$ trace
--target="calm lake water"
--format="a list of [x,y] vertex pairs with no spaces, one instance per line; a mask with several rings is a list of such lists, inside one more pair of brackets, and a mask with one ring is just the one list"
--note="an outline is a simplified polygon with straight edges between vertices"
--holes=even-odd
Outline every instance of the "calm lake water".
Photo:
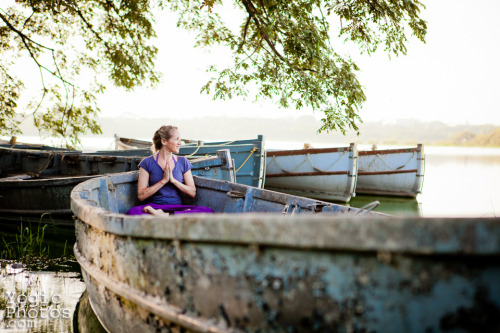
[[[73,257],[72,247],[75,241],[75,235],[74,228],[67,226],[62,227],[53,225],[51,219],[46,216],[42,218],[36,217],[7,216],[1,215],[0,220],[0,249],[4,248],[4,241],[8,243],[14,242],[19,234],[20,225],[31,230],[30,235],[35,238],[41,238],[41,229],[37,223],[41,220],[46,226],[43,231],[43,241],[42,246],[47,249],[46,253],[50,260],[36,260],[29,269],[22,264],[0,258],[0,332],[13,333],[27,332],[74,333],[87,333],[75,330],[79,313],[82,322],[93,320],[93,313],[83,312],[81,305],[81,299],[85,289],[85,285],[82,279],[79,265]],[[71,217],[66,221],[71,223]],[[85,318],[81,318],[83,313],[85,313]]]

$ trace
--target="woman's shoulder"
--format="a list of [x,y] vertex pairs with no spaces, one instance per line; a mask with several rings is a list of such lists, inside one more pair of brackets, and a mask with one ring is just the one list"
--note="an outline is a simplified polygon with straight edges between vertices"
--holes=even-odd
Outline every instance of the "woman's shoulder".
[[144,161],[149,161],[147,162],[155,160],[155,155],[151,155],[149,156],[148,156],[144,158],[143,158],[141,162]]
[[189,160],[186,157],[182,156],[177,156],[178,158],[178,162],[182,164],[181,165],[191,168],[191,164]]
[[154,161],[155,161],[154,156],[155,155],[153,155],[143,158],[139,164],[139,166],[143,167],[148,166]]

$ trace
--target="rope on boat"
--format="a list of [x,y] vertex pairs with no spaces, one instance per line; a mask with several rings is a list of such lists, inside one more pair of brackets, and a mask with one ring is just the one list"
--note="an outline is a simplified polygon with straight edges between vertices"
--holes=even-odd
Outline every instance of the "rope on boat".
[[313,165],[311,160],[310,160],[308,155],[308,158],[312,167],[317,170],[322,172],[326,172],[327,171],[334,166],[337,162],[341,160],[343,156],[348,152],[346,151],[344,151],[342,155],[331,165],[325,169],[323,170]]
[[187,158],[188,158],[196,154],[201,147],[203,145],[198,145],[196,150],[191,154],[187,155],[184,156]]
[[214,145],[202,145],[204,144],[197,145],[197,149],[191,154],[187,155],[184,156],[187,158],[191,157],[197,153],[199,149],[203,146],[204,147],[210,147],[225,146],[235,142],[236,141],[228,141],[228,142],[220,144]]
[[306,162],[307,158],[302,161],[297,167],[292,170],[288,170],[284,168],[280,165],[276,159],[276,158],[273,154],[272,159],[272,160],[266,167],[266,168],[274,161],[279,168],[284,172],[287,173],[291,173],[298,169],[302,164]]
[[393,167],[388,165],[380,155],[381,154],[376,154],[376,155],[373,160],[372,160],[368,166],[369,169],[377,159],[380,159],[382,162],[388,169],[393,170],[398,170],[402,169],[408,165],[414,157],[416,153],[415,150],[412,155],[411,155],[409,159],[405,164],[398,167],[394,168]]
[[306,158],[296,167],[292,170],[288,170],[282,167],[278,162],[275,156],[272,156],[272,161],[265,167],[267,168],[274,161],[276,164],[281,170],[282,171],[286,173],[292,173],[295,171],[307,161],[308,161],[312,168],[318,171],[322,172],[326,172],[334,166],[337,162],[341,160],[343,156],[348,152],[344,151],[342,155],[340,155],[338,159],[333,162],[330,166],[324,169],[322,169],[314,165],[310,158],[310,154],[308,153],[306,154]]
[[253,154],[254,152],[258,150],[258,148],[254,147],[250,152],[250,153],[243,163],[239,166],[237,170],[235,170],[235,173],[237,173],[246,163]]
[[218,146],[224,146],[229,145],[235,142],[237,140],[232,140],[234,141],[227,141],[229,142],[213,145],[204,145],[206,146],[211,147],[215,146],[213,147]]
[[29,175],[36,178],[40,177],[41,173],[42,175],[48,167],[50,163],[54,158],[54,156],[55,154],[51,152],[48,157],[46,161],[40,170],[36,172],[28,172]]
[[[194,157],[194,156],[202,146],[205,147],[209,147],[224,146],[232,143],[236,141],[230,141],[223,144],[213,145],[201,145],[197,146],[197,149],[192,153],[188,155],[183,155],[187,158]],[[235,172],[236,173],[243,167],[253,154],[254,152],[258,150],[257,146],[256,148],[255,146],[250,152],[248,156],[245,160],[239,167]],[[206,157],[210,156],[209,154],[205,154],[207,155],[203,155]]]

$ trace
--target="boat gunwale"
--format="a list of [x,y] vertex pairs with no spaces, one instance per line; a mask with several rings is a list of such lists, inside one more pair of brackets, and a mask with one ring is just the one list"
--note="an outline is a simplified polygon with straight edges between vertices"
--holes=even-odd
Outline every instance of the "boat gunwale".
[[348,170],[343,170],[339,171],[326,171],[304,172],[296,172],[282,173],[266,174],[266,177],[284,177],[305,176],[318,176],[339,175],[351,175],[351,172]]
[[[418,169],[408,169],[396,170],[376,171],[363,171],[358,169],[358,176],[365,176],[376,175],[393,174],[412,173],[417,173],[418,171]],[[417,177],[419,176],[421,175],[417,175]]]
[[357,194],[366,195],[379,195],[393,197],[398,198],[396,197],[405,198],[416,198],[419,193],[420,192],[404,191],[395,191],[383,190],[367,188],[363,188],[365,189],[357,190]]
[[420,151],[422,149],[419,147],[410,148],[402,148],[390,149],[370,150],[359,150],[358,153],[359,156],[376,155],[400,154],[403,153],[411,153]]
[[351,193],[347,192],[342,193],[333,191],[317,190],[298,189],[296,188],[293,189],[276,186],[265,187],[272,191],[288,193],[289,194],[297,196],[311,197],[318,198],[318,200],[325,200],[345,203],[349,201],[353,195]]
[[346,147],[324,148],[312,148],[292,150],[266,150],[266,157],[279,156],[293,156],[298,155],[317,154],[330,153],[335,152],[339,153],[353,150],[351,146]]
[[[91,204],[79,194],[83,192],[91,192],[90,184],[94,188],[99,188],[104,177],[98,177],[77,185],[71,193],[71,208],[74,214],[87,225],[117,235],[144,239],[175,240],[194,242],[232,244],[243,244],[253,246],[279,247],[303,249],[351,251],[360,252],[376,252],[407,253],[418,255],[438,254],[443,255],[500,255],[500,218],[435,218],[367,216],[358,217],[342,215],[333,217],[329,214],[298,214],[294,216],[280,214],[260,213],[248,213],[232,214],[224,213],[169,216],[167,224],[164,217],[152,216],[132,216],[111,212]],[[137,171],[126,173],[131,175],[121,183],[130,182],[130,177],[137,177]],[[429,233],[436,236],[429,238]],[[121,182],[114,182],[115,186]],[[499,237],[492,237],[495,233]]]
[[[45,186],[60,186],[69,185],[76,182],[79,183],[86,180],[100,176],[100,174],[88,175],[68,175],[58,174],[54,176],[35,178],[30,177],[30,179],[14,179],[10,180],[7,178],[0,178],[0,182],[1,186],[10,187],[22,187]],[[19,174],[19,176],[25,175],[25,173]]]

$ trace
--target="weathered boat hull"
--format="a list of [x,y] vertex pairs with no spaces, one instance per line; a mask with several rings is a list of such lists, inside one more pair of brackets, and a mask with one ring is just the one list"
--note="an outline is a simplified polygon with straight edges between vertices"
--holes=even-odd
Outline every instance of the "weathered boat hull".
[[[0,213],[31,214],[39,215],[44,213],[57,214],[71,214],[70,203],[70,193],[74,186],[83,181],[104,174],[136,170],[143,157],[137,156],[110,156],[87,154],[71,152],[37,151],[21,149],[0,149],[0,200]],[[194,175],[231,181],[235,179],[231,156],[228,150],[221,150],[216,157],[192,160]]]
[[[214,142],[207,142],[190,140],[185,144],[180,147],[179,155],[189,158],[198,158],[216,154],[216,150],[225,149],[229,149],[234,162],[237,183],[248,185],[261,188],[264,186],[265,176],[265,156],[264,139],[262,135],[258,135],[257,139]],[[150,148],[151,142],[133,139],[121,138],[115,135],[115,142],[128,142],[129,147],[124,150],[120,150],[117,154],[124,155],[138,155],[147,156],[151,154]],[[111,151],[97,152],[101,154],[114,155]],[[136,145],[137,149],[133,149],[132,143]],[[117,149],[121,149],[117,144]],[[143,148],[147,144],[147,149]]]
[[[490,331],[497,328],[500,308],[500,219],[434,219],[385,217],[377,214],[368,214],[361,218],[353,218],[346,214],[313,214],[314,210],[329,211],[322,203],[273,192],[251,189],[247,193],[242,185],[212,182],[217,196],[226,195],[226,203],[218,206],[216,210],[229,208],[232,212],[257,210],[284,211],[288,214],[202,214],[167,217],[134,217],[121,214],[131,205],[135,204],[132,194],[134,172],[90,180],[77,186],[72,193],[72,208],[77,217],[75,255],[80,264],[92,306],[100,320],[110,332],[149,332],[182,330],[208,332],[284,332],[336,332],[375,331],[379,332],[466,331],[471,327],[477,331]],[[197,200],[210,189],[210,181],[197,178]],[[300,201],[296,212],[305,212],[292,216],[289,209],[278,208],[277,203],[283,207]],[[332,205],[332,210],[345,211],[346,207]]]
[[266,179],[265,188],[292,194],[325,200],[348,202],[355,193],[357,173],[357,153],[356,146],[353,142],[349,147],[317,149],[309,148],[310,149],[295,150],[267,151]]
[[360,194],[385,195],[392,196],[411,197],[415,198],[422,190],[424,175],[424,160],[423,145],[419,144],[416,148],[377,150],[359,151],[358,172],[358,179],[356,188],[356,192]]

